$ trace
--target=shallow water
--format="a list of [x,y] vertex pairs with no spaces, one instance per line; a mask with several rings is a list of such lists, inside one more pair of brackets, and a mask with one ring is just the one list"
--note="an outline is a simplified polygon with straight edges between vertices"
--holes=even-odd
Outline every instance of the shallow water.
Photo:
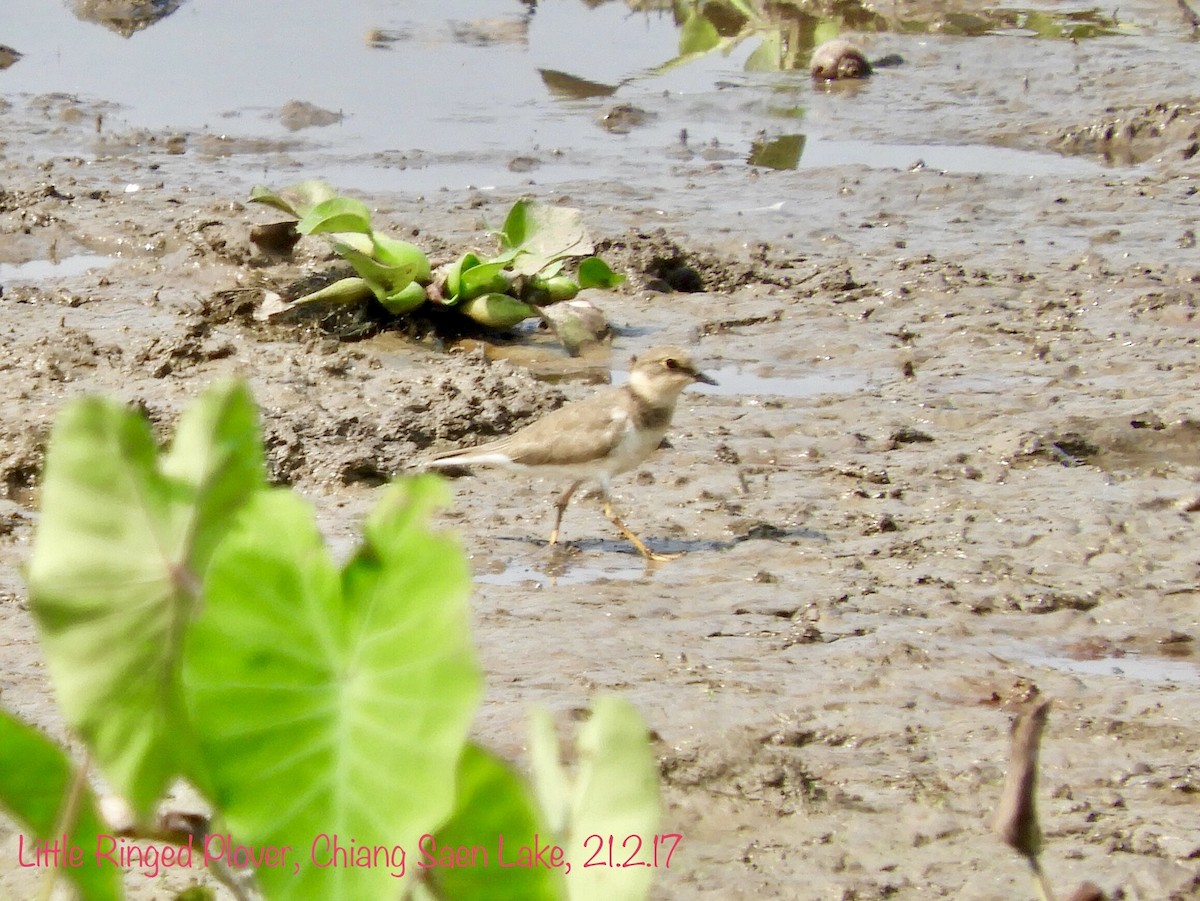
[[13,282],[29,282],[55,278],[71,278],[96,270],[108,268],[115,263],[114,258],[95,254],[80,254],[57,260],[35,260],[18,264],[0,263],[0,285]]
[[[570,0],[527,6],[511,1],[395,4],[373,0],[331,6],[318,0],[296,0],[284,17],[270,4],[236,4],[221,0],[189,0],[171,15],[128,37],[75,17],[66,4],[8,0],[3,38],[25,56],[0,77],[5,96],[66,94],[95,105],[97,136],[141,129],[276,140],[291,164],[317,171],[343,189],[425,193],[449,188],[560,184],[592,176],[599,166],[620,173],[622,183],[664,189],[685,203],[689,180],[716,166],[748,167],[764,143],[791,149],[766,164],[787,169],[855,165],[889,169],[919,165],[951,172],[1054,177],[1092,173],[1099,162],[1009,146],[953,142],[948,136],[898,120],[963,100],[911,82],[912,66],[880,72],[875,82],[846,95],[830,95],[810,84],[806,72],[760,73],[743,71],[755,40],[663,71],[661,65],[678,53],[679,31],[669,13],[633,11],[619,2],[592,7]],[[284,159],[248,153],[221,163],[244,180],[291,181]],[[893,35],[883,45],[922,55],[932,45],[957,54],[962,37]],[[647,114],[629,133],[611,133],[600,122],[613,104],[633,104]],[[284,114],[285,104],[313,104],[336,120],[324,126]],[[563,92],[562,74],[612,93],[582,98]],[[605,35],[605,53],[592,53],[596,35]],[[718,207],[729,212],[745,206],[738,197]],[[886,133],[875,128],[881,114],[890,120]]]
[[1189,660],[1175,660],[1139,654],[1126,654],[1122,656],[1099,659],[1079,659],[1065,655],[1034,652],[1020,654],[1020,658],[1027,664],[1047,667],[1084,676],[1111,677],[1164,685],[1174,684],[1190,686],[1200,686],[1200,662]]

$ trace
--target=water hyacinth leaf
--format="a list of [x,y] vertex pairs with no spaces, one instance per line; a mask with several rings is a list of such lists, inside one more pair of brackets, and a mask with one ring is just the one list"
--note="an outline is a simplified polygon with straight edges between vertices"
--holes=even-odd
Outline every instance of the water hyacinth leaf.
[[491,262],[481,264],[462,270],[457,295],[462,300],[470,300],[486,293],[506,293],[512,281],[504,271],[507,265],[503,262]]
[[252,187],[249,197],[249,201],[265,204],[300,219],[307,215],[312,208],[325,201],[338,196],[331,185],[321,180],[314,179],[301,182],[276,192],[264,186],[258,185]]
[[580,286],[568,276],[557,275],[544,280],[543,284],[548,295],[550,303],[554,304],[571,300],[577,296]]
[[297,224],[297,229],[302,235],[345,232],[367,234],[371,233],[370,212],[366,205],[356,199],[338,196],[321,202],[308,211]]
[[200,578],[231,517],[266,481],[253,401],[242,384],[224,384],[209,390],[181,417],[173,446],[161,459],[146,417],[115,402],[95,397],[72,401],[59,416],[50,439],[43,480],[42,507],[29,573],[31,607],[65,719],[88,743],[110,786],[144,817],[189,756],[178,691],[180,640],[192,613]]
[[373,239],[373,234],[366,233],[336,232],[325,235],[334,244],[343,244],[369,257],[376,258],[375,245]]
[[427,292],[425,287],[418,282],[414,281],[405,287],[380,299],[380,303],[393,315],[405,315],[420,307],[427,299]]
[[744,70],[748,72],[776,72],[782,70],[783,47],[782,34],[779,30],[764,34],[762,42],[751,54],[747,59],[744,65]]
[[603,258],[594,256],[587,258],[580,262],[577,275],[580,289],[597,288],[609,289],[617,287],[626,280],[626,275],[614,272]]
[[[550,840],[546,824],[539,822],[537,809],[528,786],[508,765],[485,750],[469,744],[461,759],[458,774],[458,798],[454,816],[434,833],[437,848],[480,848],[488,855],[476,855],[472,865],[431,869],[429,881],[436,897],[458,901],[558,901],[565,896],[562,872],[541,866],[499,868],[502,862],[510,865],[517,861],[519,848],[548,844]],[[433,856],[440,861],[440,855],[434,850]]]
[[510,268],[514,275],[531,275],[537,273],[553,262],[569,257],[590,255],[593,251],[594,245],[583,224],[581,212],[577,209],[521,200],[513,205],[499,234],[503,251],[496,259],[512,262]]
[[99,837],[110,832],[98,816],[96,800],[87,785],[77,786],[80,791],[73,823],[65,824],[60,821],[77,776],[73,763],[64,751],[37,730],[0,709],[0,807],[8,811],[29,834],[26,838],[58,839],[57,829],[67,828],[68,844],[84,849],[84,866],[63,867],[65,875],[76,885],[85,901],[119,901],[123,896],[121,885],[121,870],[103,858],[96,860],[93,856]]
[[213,557],[205,584],[205,607],[187,637],[182,682],[210,776],[213,802],[240,843],[297,849],[288,866],[258,869],[264,897],[286,899],[395,897],[402,889],[389,866],[320,868],[330,849],[312,843],[321,835],[413,851],[420,836],[447,820],[455,805],[455,773],[481,693],[481,679],[470,635],[470,577],[464,553],[452,539],[429,530],[429,515],[447,499],[447,489],[437,478],[425,476],[393,483],[367,521],[361,545],[340,572],[325,548],[310,505],[285,490],[262,492],[244,510]]
[[463,272],[480,265],[481,261],[478,256],[471,252],[467,252],[443,269],[444,273],[443,294],[449,303],[457,302],[461,288],[461,277]]
[[[577,743],[580,764],[576,774],[566,846],[573,849],[584,849],[588,835],[638,836],[644,842],[639,849],[632,842],[614,850],[624,860],[633,855],[633,860],[648,861],[653,852],[648,844],[658,829],[660,814],[657,765],[650,748],[648,728],[630,702],[610,695],[594,702],[592,716],[580,731]],[[603,901],[614,898],[638,900],[647,897],[653,876],[653,867],[587,867],[573,867],[569,883],[570,901]]]
[[276,311],[273,315],[285,312],[303,304],[322,302],[337,304],[346,304],[362,302],[373,296],[374,292],[365,279],[355,276],[340,279],[323,288],[299,298]]
[[412,243],[395,239],[372,232],[370,239],[372,247],[371,252],[375,259],[386,266],[392,267],[413,266],[413,280],[426,285],[431,281],[431,267],[427,256],[421,249]]
[[507,294],[499,293],[489,293],[462,302],[457,307],[462,313],[483,326],[496,329],[505,329],[513,327],[528,318],[538,315],[538,309]]
[[721,37],[714,24],[697,9],[693,9],[685,20],[681,29],[679,44],[679,51],[681,56],[688,56],[707,53],[716,47],[721,41]]
[[351,264],[360,278],[364,280],[376,297],[381,300],[402,290],[414,281],[413,277],[416,270],[416,264],[411,262],[400,266],[387,266],[343,243],[334,243],[334,250]]

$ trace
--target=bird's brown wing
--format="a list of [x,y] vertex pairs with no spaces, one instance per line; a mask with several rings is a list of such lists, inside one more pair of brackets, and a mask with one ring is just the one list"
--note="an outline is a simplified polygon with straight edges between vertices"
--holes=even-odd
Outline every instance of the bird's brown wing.
[[508,454],[515,463],[532,466],[545,465],[570,465],[591,462],[604,457],[618,444],[629,423],[627,394],[623,389],[610,389],[563,407],[505,438],[473,450],[487,450]]

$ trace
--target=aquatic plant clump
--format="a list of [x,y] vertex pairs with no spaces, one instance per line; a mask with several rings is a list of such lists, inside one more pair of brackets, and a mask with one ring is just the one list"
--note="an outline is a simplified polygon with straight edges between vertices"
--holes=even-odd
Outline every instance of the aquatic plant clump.
[[[395,317],[411,314],[427,303],[457,312],[483,327],[502,330],[539,315],[539,308],[574,298],[582,288],[614,288],[626,279],[596,255],[579,210],[524,200],[515,202],[498,232],[499,253],[489,258],[470,251],[434,272],[425,253],[418,246],[385,235],[373,229],[369,210],[361,201],[340,195],[324,181],[310,180],[276,191],[259,185],[252,189],[249,200],[276,208],[295,218],[295,230],[302,235],[327,235],[335,252],[349,263],[357,275],[341,279],[274,310],[272,316],[311,302],[355,303],[374,299]],[[574,267],[574,275],[566,274],[568,263]]]

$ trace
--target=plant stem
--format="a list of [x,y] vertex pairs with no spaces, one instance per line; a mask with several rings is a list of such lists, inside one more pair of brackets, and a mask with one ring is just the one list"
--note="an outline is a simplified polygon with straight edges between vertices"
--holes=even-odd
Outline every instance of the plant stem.
[[1040,901],[1055,901],[1055,897],[1053,892],[1037,857],[1031,855],[1028,859],[1034,879],[1035,889],[1038,895]]
[[[54,825],[52,837],[65,836],[74,830],[81,806],[84,791],[87,785],[87,773],[90,767],[90,752],[85,749],[84,758],[80,766],[76,768],[70,783],[61,809]],[[49,869],[41,885],[38,896],[39,901],[50,901],[61,865]]]

